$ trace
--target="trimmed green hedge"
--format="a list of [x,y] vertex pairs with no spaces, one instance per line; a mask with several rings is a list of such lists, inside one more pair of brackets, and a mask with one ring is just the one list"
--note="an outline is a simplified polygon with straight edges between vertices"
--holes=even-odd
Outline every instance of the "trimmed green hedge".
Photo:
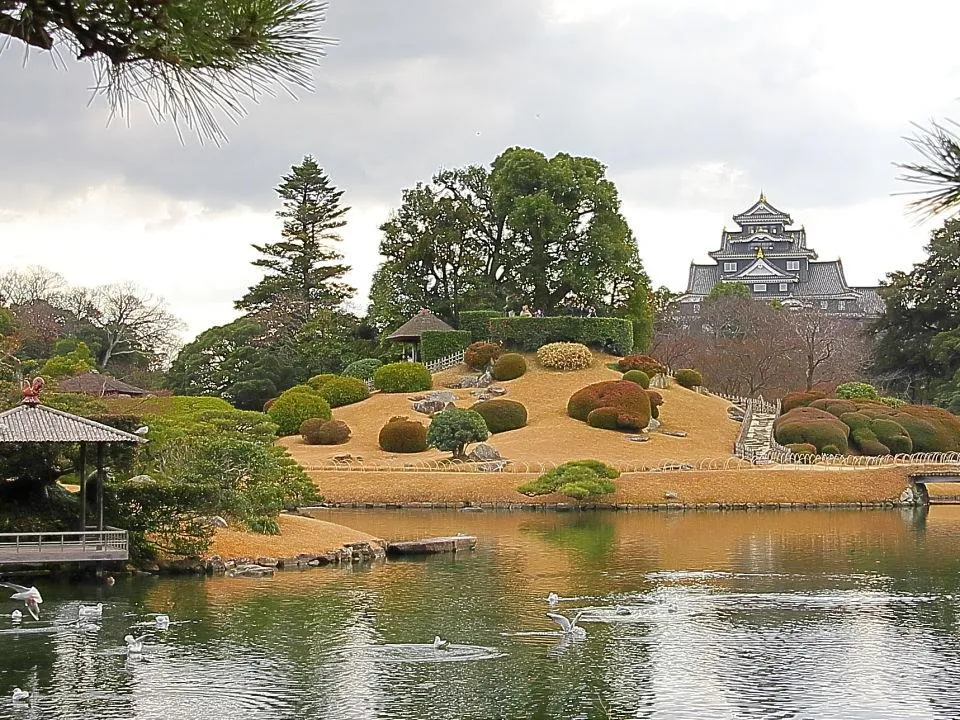
[[267,413],[272,421],[278,425],[278,435],[283,436],[298,434],[304,421],[313,418],[328,420],[332,417],[329,405],[323,397],[308,385],[299,385],[289,389],[279,396],[271,406]]
[[432,389],[432,377],[428,369],[420,363],[408,362],[399,362],[381,366],[374,372],[373,383],[375,388],[385,393],[417,392]]
[[545,345],[556,342],[576,342],[616,355],[625,355],[632,351],[633,343],[633,327],[630,321],[617,318],[585,318],[564,316],[539,318],[527,317],[490,318],[490,340],[501,343],[506,347],[532,352]]
[[491,319],[503,317],[501,312],[493,310],[474,310],[472,311],[463,311],[459,313],[459,321],[458,326],[460,330],[470,333],[471,339],[474,342],[481,340],[488,340],[490,336],[489,324]]
[[331,408],[335,408],[363,401],[369,397],[369,393],[366,383],[361,379],[350,377],[336,376],[323,384],[318,390],[319,394],[327,401]]
[[465,349],[471,342],[471,333],[461,330],[451,331],[425,331],[421,334],[420,349],[422,361],[426,363],[446,357],[452,354]]
[[500,398],[476,403],[470,409],[475,411],[482,416],[490,432],[494,434],[522,428],[527,424],[528,415],[526,407],[520,402]]
[[492,370],[492,375],[495,380],[500,381],[507,381],[519,378],[526,373],[527,367],[525,359],[522,355],[515,353],[506,353],[495,360]]

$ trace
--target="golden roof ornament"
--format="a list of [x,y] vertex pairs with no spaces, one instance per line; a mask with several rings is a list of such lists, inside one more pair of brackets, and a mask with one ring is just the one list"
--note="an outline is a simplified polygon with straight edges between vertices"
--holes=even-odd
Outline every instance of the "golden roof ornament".
[[762,247],[758,246],[757,249],[756,258],[759,259],[763,259],[764,255]]
[[765,194],[763,190],[761,189],[760,193],[759,202],[767,202]]

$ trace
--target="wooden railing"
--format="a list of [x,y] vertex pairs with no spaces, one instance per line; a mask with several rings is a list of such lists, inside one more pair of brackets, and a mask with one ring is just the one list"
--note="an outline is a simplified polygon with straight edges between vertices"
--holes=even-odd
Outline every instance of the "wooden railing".
[[0,563],[12,564],[19,563],[69,562],[106,560],[126,560],[129,556],[129,547],[127,531],[114,528],[107,528],[102,531],[95,530],[64,532],[14,533],[0,533]]

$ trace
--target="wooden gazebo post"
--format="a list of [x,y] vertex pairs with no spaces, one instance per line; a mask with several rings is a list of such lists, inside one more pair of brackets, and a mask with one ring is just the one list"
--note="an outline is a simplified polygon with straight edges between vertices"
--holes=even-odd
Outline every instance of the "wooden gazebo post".
[[79,454],[78,467],[80,490],[80,524],[79,531],[86,531],[86,508],[87,502],[86,463],[87,443],[82,441],[79,446]]

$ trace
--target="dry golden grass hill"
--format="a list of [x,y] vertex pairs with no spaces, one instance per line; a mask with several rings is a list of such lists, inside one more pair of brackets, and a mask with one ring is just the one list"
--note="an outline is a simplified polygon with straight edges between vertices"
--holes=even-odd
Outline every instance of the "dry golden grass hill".
[[[566,416],[566,405],[570,396],[582,387],[598,381],[619,379],[621,374],[606,367],[615,357],[596,355],[594,367],[579,371],[553,371],[539,368],[534,355],[527,355],[528,371],[522,378],[501,383],[508,391],[504,397],[524,403],[528,411],[528,425],[522,429],[493,435],[489,441],[507,458],[517,463],[558,463],[576,459],[594,458],[620,465],[657,464],[667,461],[695,463],[701,459],[730,457],[739,426],[727,416],[728,402],[715,396],[701,395],[673,384],[660,392],[664,398],[661,414],[662,430],[685,431],[688,437],[679,438],[653,432],[648,443],[629,442],[626,434],[594,428]],[[429,423],[429,418],[412,410],[408,394],[375,394],[361,403],[335,409],[332,416],[347,423],[353,431],[349,442],[335,446],[306,446],[298,435],[285,438],[280,442],[288,447],[293,457],[309,471],[329,466],[334,456],[345,453],[361,458],[364,466],[401,467],[409,463],[447,458],[448,454],[431,449],[418,454],[398,454],[383,452],[378,445],[378,435],[382,426],[393,416],[402,415]],[[434,389],[443,389],[444,383],[469,371],[464,365],[434,375]],[[468,389],[455,390],[457,407],[468,408],[474,403]]]

